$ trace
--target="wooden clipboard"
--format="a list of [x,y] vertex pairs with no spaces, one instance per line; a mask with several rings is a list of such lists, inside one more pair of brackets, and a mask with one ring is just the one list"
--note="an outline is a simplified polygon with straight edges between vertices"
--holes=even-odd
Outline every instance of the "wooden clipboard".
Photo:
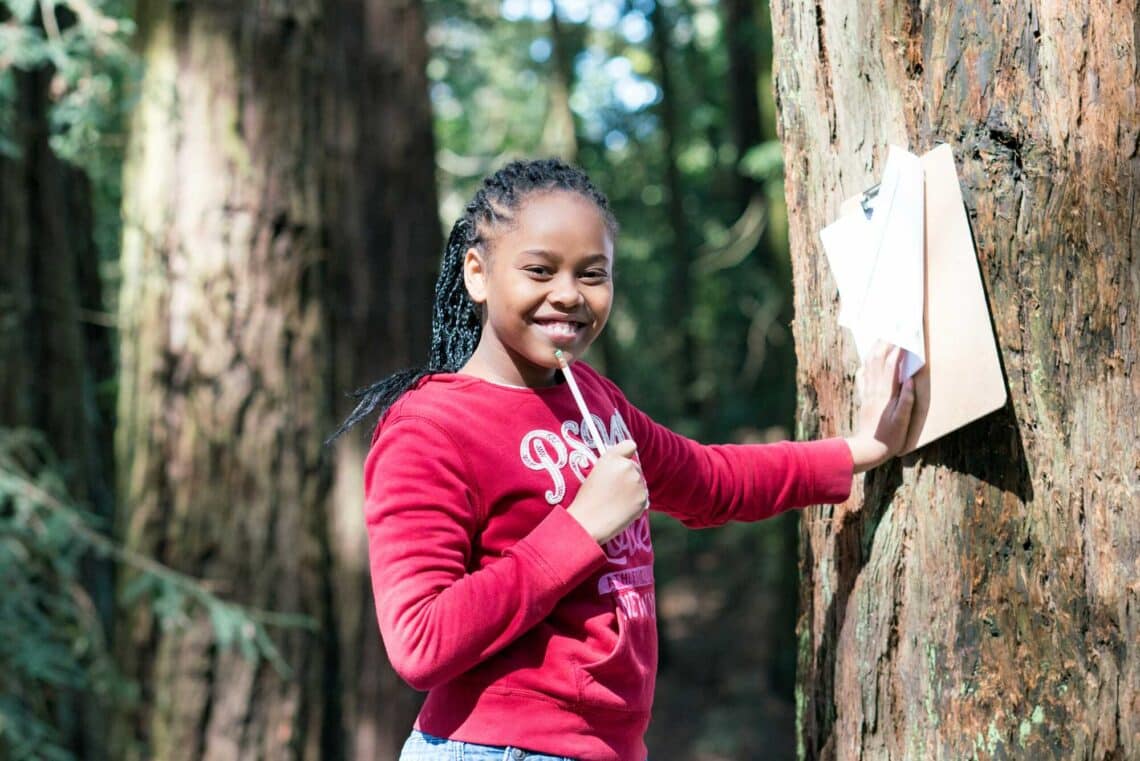
[[[1007,393],[976,254],[950,146],[944,143],[920,157],[924,175],[924,309],[923,322],[926,364],[914,377],[916,402],[903,454],[908,453],[1006,405]],[[861,213],[867,192],[844,201],[840,214]]]

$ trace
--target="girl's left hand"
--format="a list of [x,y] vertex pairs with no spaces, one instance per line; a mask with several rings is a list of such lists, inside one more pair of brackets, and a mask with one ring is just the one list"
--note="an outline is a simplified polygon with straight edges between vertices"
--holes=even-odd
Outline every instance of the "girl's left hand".
[[887,461],[901,450],[905,443],[914,403],[914,386],[911,378],[900,384],[899,380],[902,352],[901,348],[879,341],[856,377],[857,393],[861,398],[855,434],[846,439],[852,453],[855,473],[861,473]]

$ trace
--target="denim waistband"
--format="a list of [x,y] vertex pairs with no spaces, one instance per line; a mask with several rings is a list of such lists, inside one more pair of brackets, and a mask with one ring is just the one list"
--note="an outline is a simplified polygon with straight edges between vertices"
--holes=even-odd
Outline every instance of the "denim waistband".
[[512,746],[489,746],[435,737],[414,729],[403,747],[398,761],[574,761],[573,759],[536,752]]

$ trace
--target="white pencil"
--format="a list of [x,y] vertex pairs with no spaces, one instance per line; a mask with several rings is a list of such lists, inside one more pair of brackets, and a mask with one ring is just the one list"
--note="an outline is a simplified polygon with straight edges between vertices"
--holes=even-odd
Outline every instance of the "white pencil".
[[569,365],[560,349],[555,349],[554,353],[568,384],[585,422],[593,438],[599,453],[605,453],[606,447],[592,415],[589,411],[571,372]]

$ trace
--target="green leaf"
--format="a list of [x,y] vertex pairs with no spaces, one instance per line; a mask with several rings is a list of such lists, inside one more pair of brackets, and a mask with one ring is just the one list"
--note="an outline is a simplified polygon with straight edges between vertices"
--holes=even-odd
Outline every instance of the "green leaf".
[[777,140],[771,140],[752,147],[746,153],[740,163],[740,170],[757,180],[768,180],[782,176],[783,168],[783,156],[781,143]]
[[3,5],[7,6],[15,19],[24,24],[31,22],[33,15],[37,12],[39,3],[38,0],[4,0]]

